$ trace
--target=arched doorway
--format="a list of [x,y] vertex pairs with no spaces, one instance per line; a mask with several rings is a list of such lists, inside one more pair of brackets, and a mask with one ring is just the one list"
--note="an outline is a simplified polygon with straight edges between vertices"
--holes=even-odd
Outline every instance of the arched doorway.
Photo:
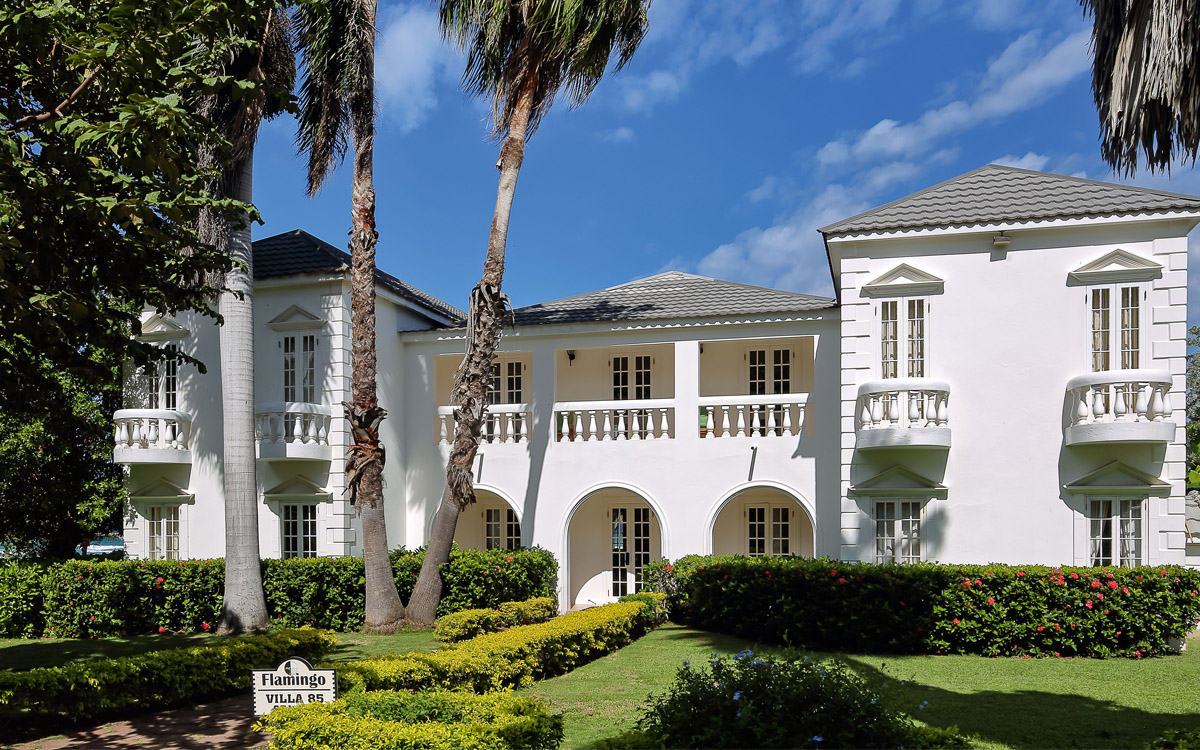
[[610,487],[594,491],[579,502],[570,518],[567,537],[568,570],[568,607],[599,605],[615,601],[622,595],[636,593],[643,585],[642,568],[650,562],[661,558],[662,542],[662,528],[657,515],[644,497],[629,489]]
[[783,489],[767,486],[752,486],[732,493],[724,502],[711,527],[710,548],[713,554],[735,554],[757,556],[797,555],[810,557],[814,555],[814,527],[808,512],[795,496]]
[[461,547],[485,550],[490,549],[511,549],[522,546],[522,536],[519,516],[514,507],[501,496],[493,491],[475,488],[476,503],[466,508],[459,516],[455,531],[454,541]]

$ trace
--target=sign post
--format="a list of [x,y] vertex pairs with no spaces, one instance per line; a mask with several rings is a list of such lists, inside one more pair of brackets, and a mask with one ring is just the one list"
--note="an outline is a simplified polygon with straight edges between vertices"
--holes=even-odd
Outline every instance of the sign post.
[[300,705],[310,703],[330,703],[336,699],[336,673],[334,669],[313,669],[310,663],[300,657],[290,657],[273,669],[252,670],[252,678],[255,715],[262,716],[281,706]]

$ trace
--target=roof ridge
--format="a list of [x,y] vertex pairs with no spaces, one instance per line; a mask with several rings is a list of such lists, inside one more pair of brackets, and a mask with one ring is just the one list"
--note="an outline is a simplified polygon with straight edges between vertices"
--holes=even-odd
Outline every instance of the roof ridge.
[[[1008,165],[989,163],[975,172],[988,168],[1044,176],[1098,186],[1108,189],[1124,189],[1142,193],[1174,198],[1182,198],[1200,203],[1200,196],[1193,195],[1122,183],[1110,182],[1062,174],[1054,172],[1047,172]],[[968,173],[959,177],[966,177]]]

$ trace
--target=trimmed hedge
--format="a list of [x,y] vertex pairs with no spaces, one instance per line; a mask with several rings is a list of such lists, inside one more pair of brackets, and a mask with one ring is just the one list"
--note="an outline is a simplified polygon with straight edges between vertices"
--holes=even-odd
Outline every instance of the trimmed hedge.
[[[14,562],[0,564],[0,637],[108,637],[150,632],[204,630],[219,619],[224,581],[223,560],[127,561],[72,561],[48,565]],[[264,589],[273,624],[284,627],[312,626],[341,631],[361,629],[364,618],[364,564],[358,557],[263,560]],[[483,551],[455,548],[442,570],[444,595],[437,611],[444,614],[468,608],[494,608],[505,602],[553,595],[556,590],[557,563],[550,553],[541,549]],[[390,553],[397,586],[403,599],[410,597],[425,552],[397,550]]]
[[514,627],[505,631],[479,636],[432,653],[417,652],[333,665],[338,670],[339,686],[346,692],[384,689],[415,690],[433,688],[465,688],[481,692],[507,687],[521,687],[531,685],[534,680],[566,672],[591,659],[622,647],[649,630],[653,623],[653,612],[643,601],[613,604],[569,613],[545,623]]
[[1195,625],[1200,614],[1200,571],[1170,565],[1132,569],[989,565],[877,564],[801,558],[751,558],[739,556],[690,556],[673,564],[663,561],[653,564],[648,577],[655,587],[670,594],[673,618],[695,627],[735,634],[757,641],[855,652],[973,654],[992,656],[1145,656],[1165,653]]
[[68,663],[64,666],[16,672],[0,671],[0,726],[54,720],[89,720],[192,703],[251,689],[251,669],[273,667],[289,656],[301,656],[313,662],[325,656],[336,644],[335,636],[325,631],[302,629],[228,638],[217,645],[167,650],[129,657]]
[[475,694],[463,692],[436,691],[418,692],[379,691],[349,695],[331,703],[278,708],[261,721],[255,728],[272,733],[271,749],[276,750],[382,750],[417,748],[433,750],[505,750],[509,748],[528,748],[532,750],[550,750],[558,747],[563,738],[563,720],[560,714],[551,714],[546,705],[536,699],[504,693]]
[[517,626],[545,622],[557,616],[557,601],[551,597],[539,597],[521,602],[506,602],[496,609],[470,609],[442,616],[435,623],[435,636],[442,642],[451,643],[466,640],[484,634],[498,631]]

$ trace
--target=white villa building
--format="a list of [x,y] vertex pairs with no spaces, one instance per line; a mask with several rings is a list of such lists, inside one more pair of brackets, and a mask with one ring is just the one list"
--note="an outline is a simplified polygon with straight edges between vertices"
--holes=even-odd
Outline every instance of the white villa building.
[[[500,344],[486,433],[475,468],[477,502],[459,520],[457,540],[466,547],[542,546],[558,557],[561,607],[605,602],[639,587],[639,570],[648,560],[699,553],[823,555],[842,560],[1115,565],[1175,563],[1200,566],[1200,526],[1189,527],[1185,507],[1185,398],[1187,234],[1200,220],[1200,198],[990,165],[822,229],[837,299],[759,288],[674,271],[595,292],[518,309]],[[340,405],[350,397],[349,256],[298,229],[254,242],[257,424],[261,546],[264,557],[361,555],[358,520],[344,493],[343,458],[349,437]],[[174,362],[129,377],[125,409],[117,414],[115,460],[128,466],[127,550],[133,557],[212,557],[224,555],[219,332],[210,319],[148,317],[141,336],[205,361],[208,373]],[[390,416],[382,424],[389,541],[412,548],[425,544],[442,491],[450,434],[449,387],[464,346],[463,312],[382,272],[377,277],[379,397]]]

